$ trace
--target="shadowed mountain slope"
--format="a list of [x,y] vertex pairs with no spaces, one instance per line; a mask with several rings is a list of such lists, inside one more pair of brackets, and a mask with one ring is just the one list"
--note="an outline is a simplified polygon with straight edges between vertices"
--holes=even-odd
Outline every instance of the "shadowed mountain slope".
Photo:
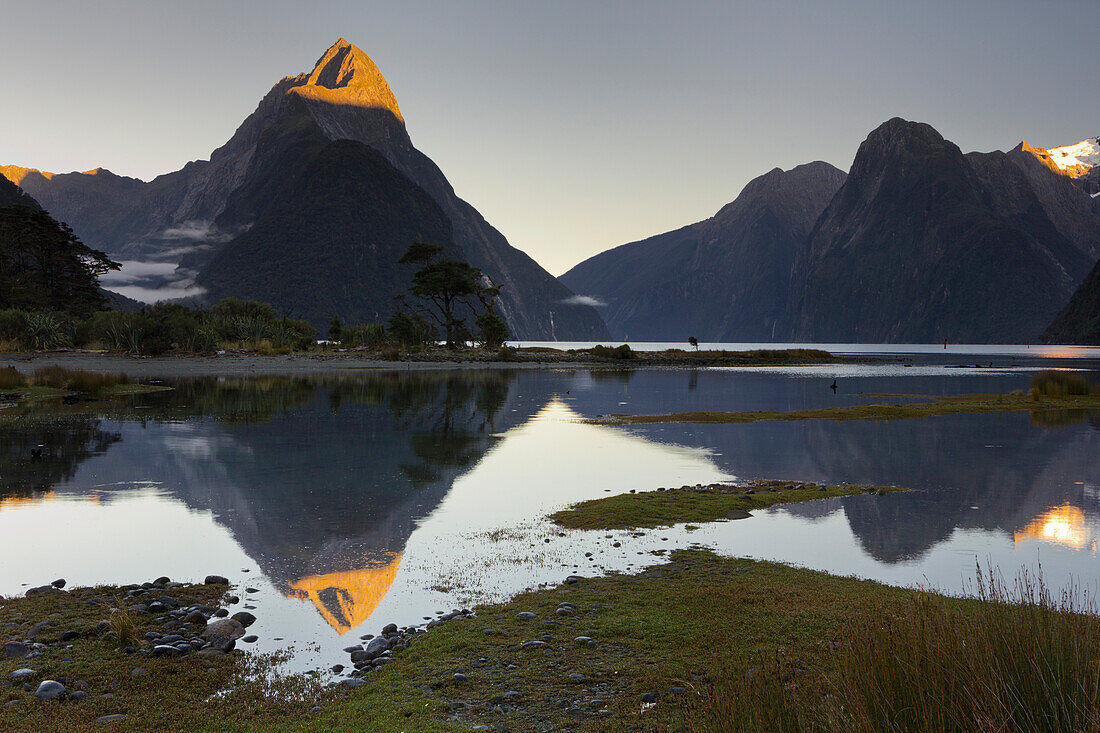
[[777,168],[749,182],[738,197],[710,219],[604,252],[576,266],[560,278],[571,289],[607,304],[603,314],[614,337],[648,340],[684,340],[689,334],[708,341],[772,341],[787,304],[790,269],[813,224],[845,179],[845,173],[825,162],[815,162],[784,171]]

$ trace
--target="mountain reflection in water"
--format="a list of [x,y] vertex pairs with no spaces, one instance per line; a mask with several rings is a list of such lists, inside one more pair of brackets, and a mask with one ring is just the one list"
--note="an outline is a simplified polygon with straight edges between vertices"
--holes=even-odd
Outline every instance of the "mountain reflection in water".
[[[766,535],[752,554],[816,565],[829,553],[860,558],[828,568],[891,579],[889,568],[921,565],[965,531],[992,532],[1010,547],[1037,543],[1081,553],[1070,565],[1087,581],[1100,578],[1092,566],[1100,507],[1100,436],[1095,415],[984,414],[889,422],[784,422],[720,425],[665,424],[616,428],[579,424],[576,419],[614,412],[656,413],[694,409],[797,409],[832,404],[826,381],[772,375],[691,371],[488,371],[371,373],[350,377],[219,379],[174,382],[172,391],[95,404],[90,414],[68,407],[24,412],[0,425],[0,526],[8,528],[0,551],[28,541],[8,515],[79,500],[100,501],[106,508],[141,496],[185,506],[195,515],[209,516],[259,568],[279,596],[300,604],[340,635],[395,607],[386,596],[416,583],[430,587],[424,565],[445,557],[469,573],[496,573],[492,554],[537,551],[521,546],[462,547],[465,532],[515,527],[563,503],[620,491],[738,476],[903,485],[918,491],[875,499],[831,501],[785,507],[723,530],[728,536],[793,522],[802,536],[828,525],[817,546],[774,546]],[[856,391],[933,394],[1021,389],[1028,376],[851,378],[836,403],[859,402]],[[529,560],[541,569],[515,573],[534,582],[573,559],[564,556]],[[49,580],[4,575],[0,593],[19,592],[19,583]],[[117,576],[96,581],[131,582],[121,558]],[[626,546],[622,558],[606,558],[607,567],[627,567]],[[41,461],[27,457],[36,444],[46,447]],[[490,570],[475,569],[474,556],[482,558]],[[196,566],[194,577],[219,569]],[[162,536],[180,542],[168,526]]]

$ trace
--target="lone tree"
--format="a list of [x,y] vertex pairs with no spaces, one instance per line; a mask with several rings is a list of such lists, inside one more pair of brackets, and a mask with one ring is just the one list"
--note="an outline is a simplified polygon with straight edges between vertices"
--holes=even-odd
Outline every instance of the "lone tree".
[[111,270],[117,270],[121,267],[104,253],[86,246],[75,234],[69,226],[54,219],[47,212],[20,205],[0,206],[0,308],[16,308],[29,311],[49,310],[65,312],[84,318],[103,306],[104,298],[98,286],[99,277]]
[[699,345],[698,339],[694,336],[689,336],[688,343],[698,351],[698,343]]
[[489,346],[491,341],[498,345],[507,338],[507,329],[502,318],[495,313],[494,306],[501,289],[479,269],[464,261],[443,258],[444,247],[424,242],[417,242],[412,244],[407,252],[398,260],[398,264],[415,264],[421,266],[414,275],[410,292],[426,305],[420,310],[425,313],[443,329],[447,348],[454,349],[469,336],[465,321],[460,315],[462,307],[477,313],[476,302],[481,304],[483,312],[476,316],[482,343]]

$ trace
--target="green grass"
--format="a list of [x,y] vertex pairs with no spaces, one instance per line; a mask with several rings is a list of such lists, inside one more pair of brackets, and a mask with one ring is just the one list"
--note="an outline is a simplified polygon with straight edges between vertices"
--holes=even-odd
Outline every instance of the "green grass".
[[[117,632],[122,631],[140,639],[147,630],[156,629],[154,614],[127,612],[122,590],[97,586],[41,596],[0,599],[0,642],[26,639],[39,620],[53,622],[33,639],[49,646],[45,654],[37,658],[9,660],[0,656],[0,731],[80,731],[103,730],[93,722],[97,717],[119,713],[128,715],[128,720],[113,725],[112,730],[224,730],[227,720],[237,726],[254,723],[263,725],[304,713],[317,694],[316,685],[301,677],[274,685],[263,678],[272,660],[238,654],[209,658],[193,655],[177,659],[157,658],[123,654]],[[83,689],[89,694],[85,701],[40,705],[19,688],[6,685],[11,672],[24,666],[39,671],[30,682],[33,688],[43,679],[61,680],[70,690]],[[189,604],[217,605],[227,586],[197,585],[162,592]],[[76,639],[61,643],[58,636],[65,631],[80,632]],[[113,631],[107,635],[96,628],[105,621]],[[132,671],[140,667],[148,673],[137,677]],[[12,708],[5,705],[10,700],[19,700]],[[210,697],[225,689],[229,694]]]
[[622,494],[585,501],[551,515],[551,520],[568,529],[610,529],[649,528],[689,522],[704,522],[748,517],[750,511],[775,505],[872,492],[885,493],[901,490],[893,487],[863,486],[828,486],[809,483],[782,481],[757,481],[746,485],[715,484],[706,486],[688,486],[672,489]]

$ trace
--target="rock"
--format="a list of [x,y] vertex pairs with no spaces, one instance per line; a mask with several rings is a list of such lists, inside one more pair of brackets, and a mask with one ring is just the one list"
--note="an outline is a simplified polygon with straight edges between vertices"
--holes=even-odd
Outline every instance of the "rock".
[[87,692],[83,691],[73,691],[69,696],[69,701],[75,703],[83,701],[87,696]]
[[521,648],[528,649],[533,649],[546,647],[547,645],[546,641],[536,640],[531,640],[533,641],[528,641],[521,644]]
[[641,703],[648,703],[652,704],[657,702],[657,695],[654,693],[646,693],[641,696]]
[[132,678],[136,678],[146,676],[148,675],[148,671],[144,668],[140,667],[137,667],[132,670],[131,675]]
[[205,624],[207,619],[203,612],[197,610],[193,610],[184,618],[188,623],[197,624]]
[[163,587],[172,581],[166,576],[160,576],[151,583],[155,586],[159,586]]
[[680,695],[686,693],[686,688],[679,686],[674,686],[669,689],[669,693],[675,695]]
[[372,655],[364,650],[361,650],[352,652],[350,658],[353,664],[367,663],[372,659]]
[[452,675],[454,681],[460,683],[464,683],[470,681],[467,675],[460,673],[456,673]]
[[332,673],[337,674],[341,673],[345,669],[344,665],[340,664],[334,664],[330,669]]
[[208,575],[204,580],[204,584],[208,585],[217,584],[227,585],[229,581],[226,577],[218,575]]
[[152,652],[152,656],[167,656],[171,657],[180,655],[181,651],[178,647],[167,644],[161,644],[153,647]]
[[51,584],[52,586],[59,589],[63,589],[66,584],[66,580],[62,578],[54,580]]
[[382,632],[383,635],[387,635],[397,633],[398,629],[397,625],[392,623],[383,627]]
[[364,650],[372,658],[391,648],[389,640],[384,637],[376,637],[368,642]]
[[232,649],[232,645],[226,649],[225,645],[245,635],[245,628],[236,618],[224,618],[209,622],[200,636],[215,647],[225,650]]
[[3,653],[5,658],[14,659],[18,659],[25,658],[31,651],[30,646],[22,642],[15,641],[11,641],[4,644]]
[[48,620],[44,620],[34,625],[28,633],[29,638],[34,638],[44,630],[54,625],[52,621]]
[[28,668],[22,668],[14,671],[9,675],[11,680],[16,681],[24,680],[39,674],[36,670]]
[[65,686],[59,682],[52,680],[43,680],[34,693],[34,697],[40,701],[45,701],[62,700],[66,697],[68,692]]
[[349,687],[359,687],[365,684],[367,682],[361,678],[348,678],[341,680],[339,684]]
[[359,644],[360,645],[355,645],[343,648],[343,652],[350,654],[357,651],[363,651],[364,649],[363,645]]
[[98,724],[103,724],[121,721],[127,718],[127,714],[111,714],[109,715],[101,716],[94,721]]
[[38,595],[47,595],[64,593],[65,592],[51,585],[44,585],[42,586],[34,587],[27,590],[24,594],[28,597],[32,597]]
[[255,643],[258,639],[258,635],[246,635],[241,640],[246,643]]
[[569,680],[574,683],[583,683],[586,679],[585,675],[578,673],[571,673],[567,676]]
[[530,612],[521,612],[516,615],[523,620],[532,620],[537,618],[537,614]]
[[583,577],[575,575],[570,575],[565,579],[565,583],[570,585],[575,584],[584,579]]
[[246,587],[245,591],[247,592],[245,593],[255,593],[259,592],[259,589],[252,587]]
[[242,627],[247,628],[253,624],[254,624],[257,619],[254,615],[246,611],[242,611],[232,615],[231,618],[239,623]]
[[76,639],[80,636],[79,632],[72,630],[66,631],[59,635],[59,640],[62,642],[68,642]]
[[220,608],[215,610],[212,614],[213,617],[224,618],[229,615],[228,609]]
[[[197,650],[197,656],[206,657],[216,657],[223,656],[226,652],[222,648],[210,647]],[[228,644],[235,645],[232,641]],[[230,650],[234,647],[230,646]]]

